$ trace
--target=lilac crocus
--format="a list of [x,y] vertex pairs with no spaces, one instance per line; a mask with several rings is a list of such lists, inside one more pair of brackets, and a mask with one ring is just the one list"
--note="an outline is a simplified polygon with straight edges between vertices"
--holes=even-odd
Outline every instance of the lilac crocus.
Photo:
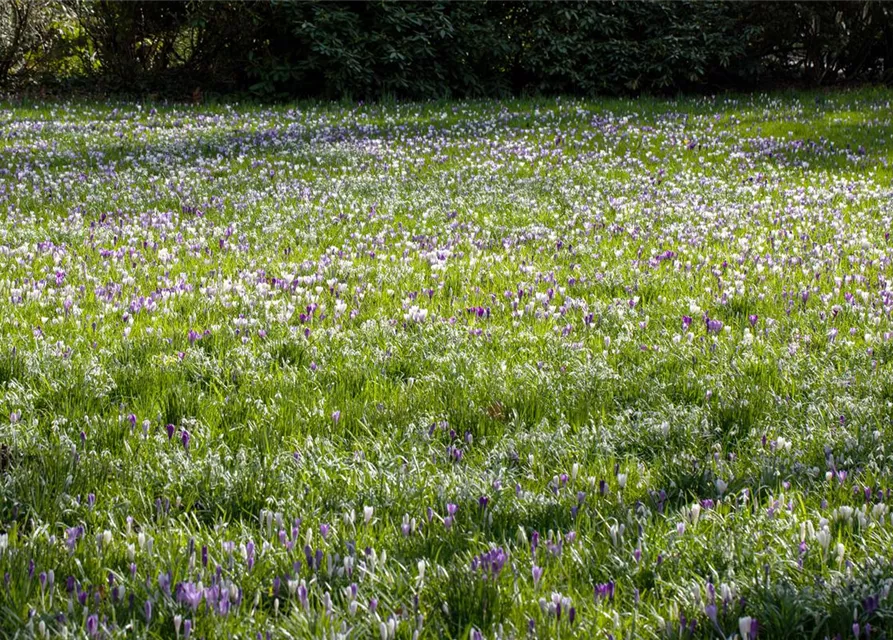
[[191,582],[186,582],[181,585],[178,596],[178,600],[186,604],[194,611],[196,610],[201,602],[203,595],[203,590],[197,585]]
[[75,548],[76,548],[78,539],[82,536],[84,531],[83,527],[77,526],[79,527],[73,527],[66,530],[66,538],[67,536],[66,544],[70,552],[74,552]]
[[170,587],[172,579],[170,572],[166,572],[164,573],[160,573],[158,577],[158,583],[160,590],[166,594],[170,595],[171,591]]
[[532,576],[535,590],[537,588],[540,581],[542,577],[544,570],[540,567],[536,565],[533,565],[532,570]]

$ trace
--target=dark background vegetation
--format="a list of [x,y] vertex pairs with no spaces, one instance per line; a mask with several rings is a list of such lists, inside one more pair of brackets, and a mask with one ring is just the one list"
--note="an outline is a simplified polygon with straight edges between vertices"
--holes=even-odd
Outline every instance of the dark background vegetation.
[[255,96],[262,99],[320,98],[341,99],[482,97],[527,94],[628,94],[825,85],[860,82],[893,83],[893,4],[874,0],[814,2],[686,1],[622,2],[508,2],[496,1],[372,2],[201,1],[3,0],[0,4],[0,82],[6,91],[17,93],[107,93],[198,100],[211,95]]

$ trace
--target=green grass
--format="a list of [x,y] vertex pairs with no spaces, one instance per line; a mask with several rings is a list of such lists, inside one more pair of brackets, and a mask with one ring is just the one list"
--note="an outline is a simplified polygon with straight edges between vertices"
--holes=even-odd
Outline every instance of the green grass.
[[[71,103],[2,105],[0,122],[0,511],[0,637],[50,635],[154,638],[193,637],[499,637],[730,638],[746,616],[757,620],[759,638],[826,637],[893,630],[890,487],[893,458],[893,92],[869,90],[660,100],[551,100],[373,105],[201,106]],[[501,560],[482,569],[472,560],[498,548]]]

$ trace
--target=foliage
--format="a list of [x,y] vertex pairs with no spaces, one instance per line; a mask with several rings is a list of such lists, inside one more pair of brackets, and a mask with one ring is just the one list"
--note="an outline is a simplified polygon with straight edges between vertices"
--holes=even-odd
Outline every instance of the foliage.
[[279,33],[276,45],[254,57],[254,70],[260,80],[251,88],[256,91],[306,96],[345,97],[397,96],[421,98],[445,97],[451,95],[482,95],[506,90],[496,64],[509,58],[512,45],[500,31],[501,7],[493,3],[431,2],[379,2],[278,3],[273,5],[277,23],[287,26],[287,31]]
[[760,32],[754,39],[752,56],[759,64],[764,72],[782,77],[801,78],[815,85],[834,82],[840,79],[856,79],[864,77],[890,82],[893,78],[893,5],[875,0],[866,0],[859,2],[791,2],[757,3],[747,6],[746,23],[760,25]]
[[681,88],[703,81],[713,69],[724,67],[745,54],[747,42],[736,30],[734,15],[728,5],[694,2],[657,2],[603,3],[570,2],[557,5],[533,3],[518,6],[518,24],[525,42],[519,63],[529,76],[532,88],[545,93],[610,93],[624,91],[658,91]]
[[[265,98],[319,97],[360,99],[394,97],[422,99],[535,93],[596,94],[659,93],[708,88],[740,88],[769,83],[799,82],[816,85],[859,80],[890,81],[893,56],[893,8],[876,0],[849,2],[775,2],[682,1],[626,2],[586,1],[519,3],[493,1],[374,2],[291,2],[286,0],[198,2],[66,0],[56,4],[69,10],[66,28],[49,31],[35,27],[47,20],[27,20],[29,36],[5,47],[6,72],[25,69],[24,61],[40,59],[32,53],[46,46],[81,61],[77,64],[31,64],[45,76],[83,76],[104,89],[132,93],[159,92],[182,97],[200,89],[212,92],[249,92]],[[44,0],[15,0],[6,13],[8,34],[21,8],[49,6]]]
[[45,57],[55,41],[63,35],[62,23],[65,19],[65,13],[59,5],[51,0],[7,0],[0,5],[0,87],[11,84],[32,72],[45,62]]

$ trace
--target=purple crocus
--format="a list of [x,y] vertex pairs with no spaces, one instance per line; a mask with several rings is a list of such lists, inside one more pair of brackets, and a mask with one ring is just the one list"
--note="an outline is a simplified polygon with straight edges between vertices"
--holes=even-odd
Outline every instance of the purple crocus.
[[98,632],[99,623],[99,619],[97,614],[92,614],[87,617],[86,624],[86,628],[87,632],[90,637],[95,637]]
[[614,581],[609,581],[609,582],[595,585],[595,597],[596,601],[603,600],[607,600],[611,601],[614,597],[615,585]]

